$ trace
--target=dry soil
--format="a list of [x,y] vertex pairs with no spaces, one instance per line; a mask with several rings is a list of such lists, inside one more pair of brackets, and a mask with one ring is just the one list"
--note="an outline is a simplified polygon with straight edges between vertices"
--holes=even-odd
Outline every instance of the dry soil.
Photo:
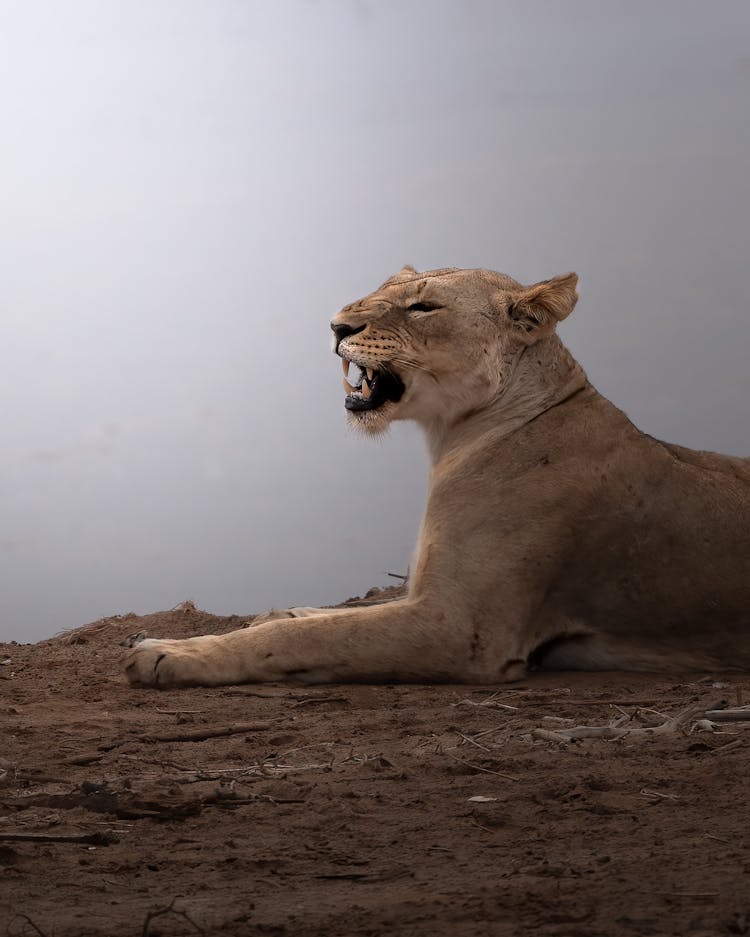
[[37,645],[0,645],[0,933],[54,937],[97,935],[368,935],[618,937],[626,935],[734,935],[750,933],[750,723],[724,724],[720,731],[699,731],[696,716],[675,732],[561,742],[535,733],[582,724],[600,726],[627,715],[628,726],[693,708],[750,703],[750,679],[711,674],[668,676],[534,674],[521,683],[496,687],[379,685],[304,687],[274,684],[164,691],[130,689],[119,675],[120,640],[137,629],[172,638],[239,627],[249,619],[213,617],[187,605],[145,618],[119,616]]

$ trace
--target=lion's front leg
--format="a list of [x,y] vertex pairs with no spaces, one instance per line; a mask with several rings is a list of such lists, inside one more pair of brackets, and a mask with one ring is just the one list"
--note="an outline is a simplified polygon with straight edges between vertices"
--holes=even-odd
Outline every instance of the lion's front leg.
[[252,622],[250,628],[268,622],[282,619],[297,618],[306,618],[315,615],[335,613],[338,610],[304,606],[289,607],[291,608],[278,609],[274,608],[257,615]]
[[200,637],[174,641],[146,639],[130,650],[125,659],[125,674],[131,683],[148,686],[213,685],[252,682],[295,680],[307,683],[377,680],[436,681],[472,679],[467,631],[420,603],[404,600],[383,606],[338,610],[306,618],[277,620],[224,635]]
[[133,645],[124,658],[124,673],[131,684],[163,688],[183,685],[219,685],[229,683],[243,682],[238,662],[234,660],[222,640],[226,635],[208,635],[181,640],[163,639],[144,639]]

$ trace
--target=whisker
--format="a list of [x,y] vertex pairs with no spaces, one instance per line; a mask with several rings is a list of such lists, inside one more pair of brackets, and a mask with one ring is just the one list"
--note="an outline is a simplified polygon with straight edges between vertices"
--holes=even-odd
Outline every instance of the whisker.
[[391,358],[391,362],[395,365],[400,365],[415,370],[423,372],[435,380],[437,380],[436,374],[430,369],[423,364],[411,358],[399,355],[396,355]]

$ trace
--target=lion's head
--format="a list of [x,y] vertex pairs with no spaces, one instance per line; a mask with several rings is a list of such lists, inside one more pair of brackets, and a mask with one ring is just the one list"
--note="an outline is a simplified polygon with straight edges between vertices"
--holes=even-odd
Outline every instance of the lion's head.
[[577,275],[571,273],[525,287],[507,275],[483,269],[440,269],[421,273],[407,265],[370,295],[343,308],[332,321],[335,352],[341,357],[344,369],[345,405],[351,422],[371,434],[382,432],[393,419],[413,419],[424,424],[458,418],[461,414],[488,406],[503,393],[517,360],[526,348],[553,334],[557,322],[565,318],[575,307]]

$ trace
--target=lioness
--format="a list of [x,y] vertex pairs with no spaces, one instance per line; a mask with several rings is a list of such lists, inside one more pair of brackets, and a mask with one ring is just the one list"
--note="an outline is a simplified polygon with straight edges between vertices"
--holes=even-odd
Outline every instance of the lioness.
[[314,682],[382,680],[492,683],[520,678],[529,666],[586,669],[750,669],[750,460],[685,449],[647,437],[593,388],[554,330],[577,304],[576,275],[572,273],[526,287],[506,275],[486,270],[442,269],[420,273],[407,265],[370,295],[345,307],[333,320],[334,349],[344,364],[348,421],[369,434],[381,434],[394,419],[413,419],[424,429],[432,461],[428,500],[406,598],[387,604],[343,610],[302,609],[276,613],[263,623],[224,635],[177,640],[143,640],[128,652],[124,668],[130,682],[154,687],[287,680]]

